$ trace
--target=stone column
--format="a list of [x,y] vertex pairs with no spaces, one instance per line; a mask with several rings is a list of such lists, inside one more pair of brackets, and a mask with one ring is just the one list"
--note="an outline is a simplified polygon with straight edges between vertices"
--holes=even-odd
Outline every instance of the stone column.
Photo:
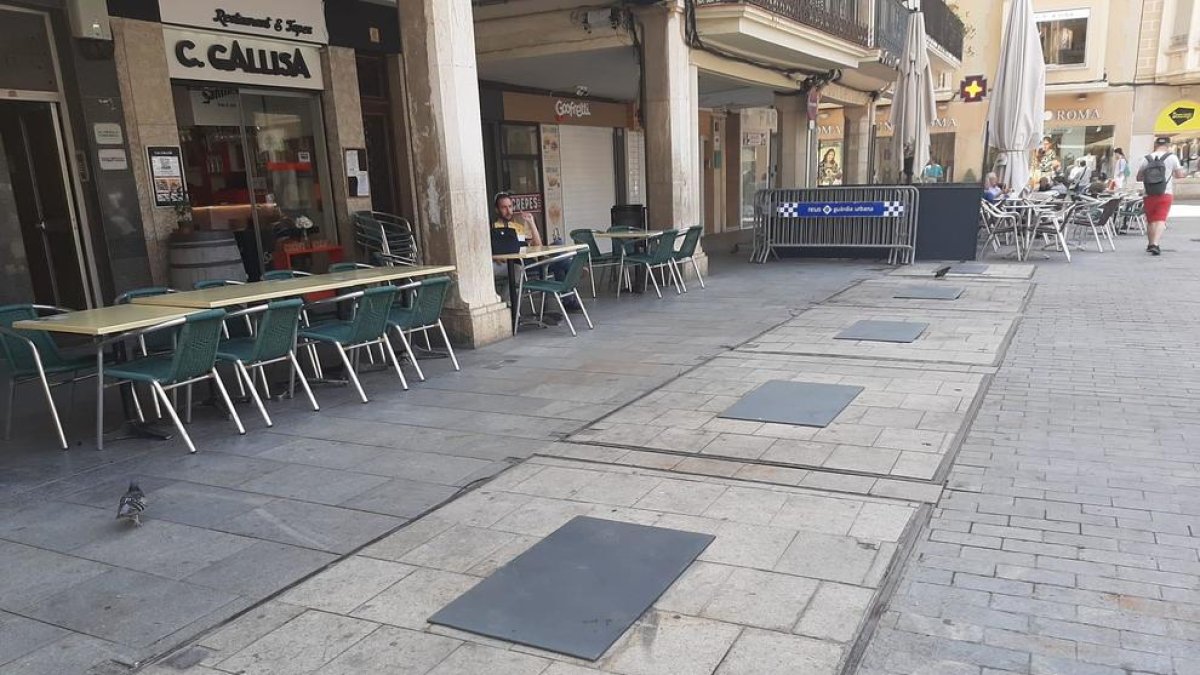
[[870,165],[871,139],[875,115],[875,103],[873,102],[865,106],[845,106],[844,111],[844,130],[843,163],[844,183],[849,184],[866,184],[870,182],[869,169]]
[[807,108],[807,98],[802,95],[784,95],[776,94],[774,106],[778,113],[778,132],[780,137],[779,188],[801,188],[814,186],[816,182],[816,165],[813,157],[816,131],[814,127],[811,134]]
[[156,207],[151,190],[146,147],[151,146],[180,146],[180,140],[165,51],[162,27],[159,23],[113,18],[111,22],[113,36],[115,65],[122,100],[130,168],[136,181],[139,206],[152,282],[156,285],[168,285],[167,240],[177,228],[177,219],[173,207]]
[[[684,229],[700,224],[701,159],[699,149],[698,70],[690,61],[690,50],[684,39],[684,17],[681,3],[673,0],[664,7],[653,7],[638,14],[644,28],[646,68],[645,104],[648,204],[648,216],[651,229]],[[708,259],[697,249],[697,262],[704,266]]]
[[345,47],[329,46],[322,54],[322,67],[325,85],[322,95],[326,133],[326,142],[330,166],[331,191],[333,196],[335,225],[339,235],[338,240],[345,250],[346,260],[354,260],[357,254],[355,242],[353,221],[350,215],[355,211],[372,209],[371,197],[350,197],[345,165],[345,150],[365,148],[361,103],[359,94],[355,50]]
[[509,310],[496,294],[490,256],[489,217],[471,0],[398,0],[409,108],[409,123],[416,180],[416,209],[425,263],[457,266],[457,283],[444,317],[448,328],[459,340],[476,347],[511,336]]

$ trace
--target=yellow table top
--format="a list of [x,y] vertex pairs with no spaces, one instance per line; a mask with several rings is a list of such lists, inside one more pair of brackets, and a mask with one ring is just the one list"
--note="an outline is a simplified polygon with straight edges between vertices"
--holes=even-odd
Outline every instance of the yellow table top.
[[573,251],[584,250],[588,246],[581,244],[565,244],[561,245],[555,245],[535,247],[524,247],[515,253],[492,255],[493,260],[501,262],[515,260],[522,260],[546,257]]
[[133,300],[135,304],[203,309],[218,308],[297,296],[305,294],[453,272],[455,266],[396,266],[371,268],[269,281],[260,281],[251,283],[137,298]]
[[157,324],[186,316],[196,310],[179,307],[160,307],[129,304],[123,304],[106,307],[54,315],[34,320],[25,320],[14,322],[13,328],[19,330],[30,330],[98,336],[108,336],[143,329]]
[[634,231],[602,232],[595,232],[594,236],[598,238],[617,239],[643,239],[655,237],[662,234],[665,230],[638,230]]

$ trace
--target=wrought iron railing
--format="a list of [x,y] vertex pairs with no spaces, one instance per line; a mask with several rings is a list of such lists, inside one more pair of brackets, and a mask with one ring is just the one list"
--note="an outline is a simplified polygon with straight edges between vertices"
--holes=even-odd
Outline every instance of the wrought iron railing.
[[887,63],[897,63],[902,56],[907,38],[908,18],[910,11],[901,0],[875,0],[876,11],[875,16],[874,45],[882,51],[881,60]]
[[926,33],[932,40],[961,62],[963,54],[965,27],[963,22],[943,0],[922,0],[921,7],[924,13]]
[[829,34],[863,46],[871,46],[871,33],[868,13],[865,9],[866,5],[855,0],[695,0],[696,5],[742,4],[755,6]]

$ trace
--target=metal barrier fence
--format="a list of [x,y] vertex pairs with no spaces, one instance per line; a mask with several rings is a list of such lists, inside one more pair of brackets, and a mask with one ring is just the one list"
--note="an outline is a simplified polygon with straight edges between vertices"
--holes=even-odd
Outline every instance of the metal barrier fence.
[[916,240],[919,194],[915,187],[894,186],[862,186],[760,190],[755,196],[754,208],[755,212],[753,262],[764,263],[781,248],[855,248],[888,249],[890,264],[907,264],[913,261]]

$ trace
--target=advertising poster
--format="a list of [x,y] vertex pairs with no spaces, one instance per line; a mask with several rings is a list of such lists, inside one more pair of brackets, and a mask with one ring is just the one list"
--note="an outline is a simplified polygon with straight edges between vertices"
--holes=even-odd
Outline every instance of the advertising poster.
[[187,200],[186,185],[182,168],[181,151],[178,146],[152,146],[147,148],[150,178],[156,206],[162,207],[173,206],[179,202]]

